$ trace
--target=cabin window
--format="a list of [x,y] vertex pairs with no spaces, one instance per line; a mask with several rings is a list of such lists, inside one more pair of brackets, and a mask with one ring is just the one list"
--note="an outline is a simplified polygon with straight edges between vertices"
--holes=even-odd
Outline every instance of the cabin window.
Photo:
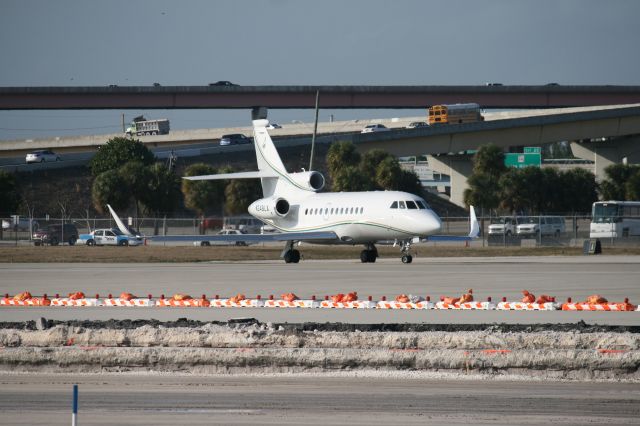
[[328,208],[325,208],[324,214],[327,215],[328,213]]
[[394,201],[390,207],[392,209],[397,209],[398,207],[398,202],[396,201]]
[[305,209],[305,215],[308,215],[308,209]]
[[422,209],[427,209],[427,208],[424,202],[420,200],[417,200],[415,201],[419,208]]
[[360,214],[364,213],[363,212],[363,207],[360,207]]
[[418,208],[414,201],[406,201],[407,208],[410,209],[418,209]]
[[405,202],[403,201],[399,201],[399,208],[401,209],[405,209],[406,207]]

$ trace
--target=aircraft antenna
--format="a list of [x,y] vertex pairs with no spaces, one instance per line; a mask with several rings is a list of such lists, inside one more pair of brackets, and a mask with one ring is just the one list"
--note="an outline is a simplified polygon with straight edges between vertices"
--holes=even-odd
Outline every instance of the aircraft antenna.
[[316,91],[315,108],[315,116],[314,129],[312,137],[311,148],[310,161],[309,170],[312,171],[313,169],[313,165],[312,167],[313,162],[315,143],[316,136],[317,132],[318,121],[319,105],[319,90]]

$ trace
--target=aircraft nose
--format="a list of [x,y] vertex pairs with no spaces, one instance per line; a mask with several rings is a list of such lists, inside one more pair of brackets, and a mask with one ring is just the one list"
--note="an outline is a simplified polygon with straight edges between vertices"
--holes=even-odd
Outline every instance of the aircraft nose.
[[430,212],[429,212],[423,217],[422,217],[419,223],[419,235],[431,235],[437,233],[441,230],[442,224],[440,218],[436,215]]

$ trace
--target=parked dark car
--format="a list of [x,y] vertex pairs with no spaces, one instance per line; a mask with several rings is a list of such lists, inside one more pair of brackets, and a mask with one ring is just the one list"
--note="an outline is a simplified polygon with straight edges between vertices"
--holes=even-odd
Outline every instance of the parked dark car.
[[71,224],[59,225],[61,224],[55,224],[53,225],[49,225],[33,233],[32,237],[35,245],[37,246],[47,244],[54,246],[58,245],[60,243],[68,242],[69,245],[74,245],[78,239],[79,234],[75,225]]
[[225,146],[239,144],[247,144],[253,142],[252,138],[247,137],[243,134],[228,134],[221,137],[219,144],[221,146]]

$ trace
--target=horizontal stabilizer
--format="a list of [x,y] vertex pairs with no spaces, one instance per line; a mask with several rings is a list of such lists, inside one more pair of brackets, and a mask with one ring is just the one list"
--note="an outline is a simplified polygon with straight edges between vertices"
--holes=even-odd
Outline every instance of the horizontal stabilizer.
[[183,177],[183,179],[192,180],[218,180],[241,179],[264,178],[269,178],[278,177],[275,173],[271,173],[267,170],[263,171],[238,172],[234,173],[214,174],[210,175],[190,176]]
[[316,241],[320,240],[329,241],[338,241],[337,235],[333,232],[322,231],[320,232],[296,232],[264,234],[246,234],[224,235],[193,235],[159,236],[147,237],[147,239],[160,242],[187,242],[191,241],[228,242],[228,243],[237,242],[257,243],[264,242],[293,241]]

